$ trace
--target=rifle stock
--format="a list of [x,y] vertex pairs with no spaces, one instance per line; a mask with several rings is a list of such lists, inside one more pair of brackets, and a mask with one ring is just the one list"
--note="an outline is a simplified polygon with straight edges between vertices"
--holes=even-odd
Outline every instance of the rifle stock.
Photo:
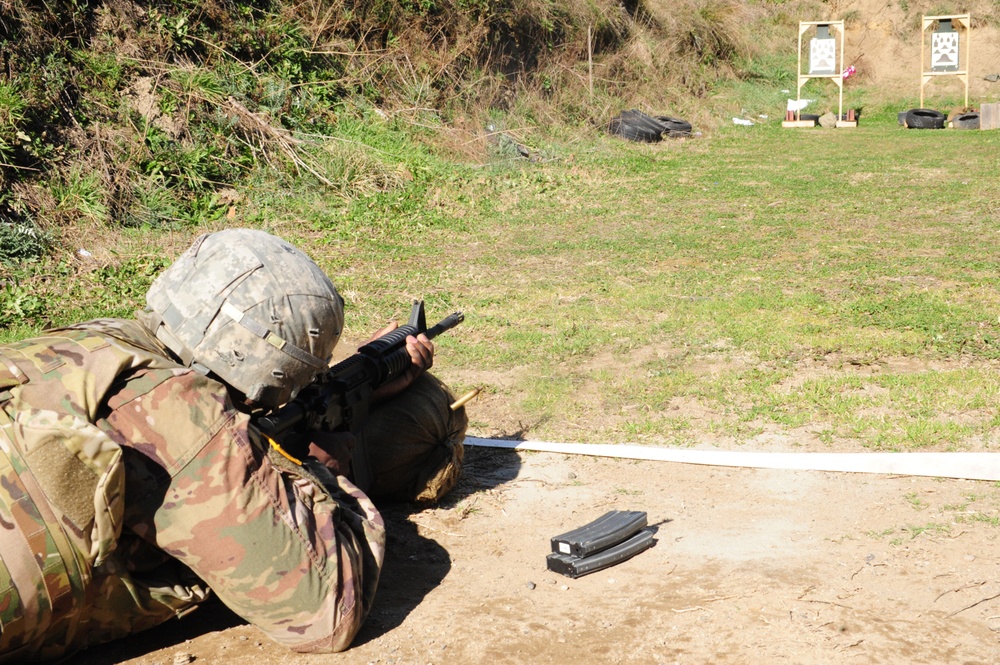
[[300,391],[293,400],[276,410],[256,420],[256,427],[272,441],[277,442],[290,454],[302,459],[307,451],[291,448],[299,434],[318,429],[326,431],[345,430],[357,432],[366,419],[373,392],[402,373],[410,366],[411,360],[404,345],[407,336],[423,333],[430,339],[456,326],[464,320],[462,312],[454,312],[429,329],[426,325],[423,300],[415,300],[407,323],[359,348],[356,354],[331,367]]

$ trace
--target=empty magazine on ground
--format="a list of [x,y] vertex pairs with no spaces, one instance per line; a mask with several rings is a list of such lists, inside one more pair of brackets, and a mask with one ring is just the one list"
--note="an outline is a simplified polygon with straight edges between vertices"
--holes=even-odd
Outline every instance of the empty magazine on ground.
[[654,528],[645,528],[647,524],[646,512],[639,511],[610,511],[599,518],[581,527],[555,537],[551,539],[552,554],[547,556],[547,566],[549,570],[574,578],[591,573],[621,562],[653,545]]

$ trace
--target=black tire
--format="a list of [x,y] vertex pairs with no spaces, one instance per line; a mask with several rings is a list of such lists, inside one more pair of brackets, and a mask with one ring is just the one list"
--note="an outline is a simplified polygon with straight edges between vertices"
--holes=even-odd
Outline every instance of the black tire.
[[631,125],[662,134],[667,129],[659,120],[640,111],[634,109],[627,111],[622,111],[621,116],[622,120]]
[[[612,121],[612,132],[629,140],[648,143],[659,142],[662,138],[663,129],[655,119],[637,110],[633,109],[624,111]],[[617,131],[613,130],[617,125]]]
[[608,131],[625,139],[641,142],[659,142],[664,136],[677,137],[689,136],[693,127],[689,122],[668,116],[650,116],[635,109],[623,111],[609,122]]
[[946,116],[941,112],[931,109],[910,109],[905,116],[905,123],[908,128],[915,129],[941,129],[945,127]]
[[659,121],[665,128],[665,132],[670,136],[680,136],[689,135],[693,128],[690,122],[680,119],[668,116],[655,116],[655,119]]
[[631,141],[651,143],[662,141],[662,128],[654,124],[650,124],[632,112],[626,111],[619,116],[614,118],[609,122],[608,129],[609,133]]
[[980,115],[976,112],[971,112],[958,115],[952,120],[952,127],[956,129],[979,129],[980,125]]
[[820,115],[818,114],[800,113],[798,117],[800,121],[809,121],[818,122]]

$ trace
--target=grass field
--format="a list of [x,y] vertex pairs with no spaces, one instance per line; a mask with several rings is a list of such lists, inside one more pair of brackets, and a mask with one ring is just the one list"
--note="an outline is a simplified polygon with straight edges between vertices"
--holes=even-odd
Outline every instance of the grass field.
[[[233,222],[262,225],[301,243],[331,274],[349,303],[347,339],[358,340],[389,318],[405,316],[410,297],[425,297],[430,319],[462,308],[467,322],[439,341],[438,372],[459,391],[479,385],[485,394],[470,407],[473,428],[478,434],[520,434],[553,440],[736,445],[773,449],[987,450],[1000,441],[997,368],[1000,352],[1000,248],[995,218],[999,206],[1000,133],[904,130],[889,111],[852,130],[784,130],[778,124],[724,128],[707,137],[646,146],[593,135],[537,146],[538,164],[499,157],[481,168],[445,166],[413,144],[379,145],[406,162],[414,180],[410,187],[335,206],[316,195],[276,204],[274,215],[257,199],[253,214]],[[55,300],[8,279],[3,299],[8,338],[82,316],[124,315],[140,301],[147,282],[170,258],[151,250],[94,272],[45,267],[76,306],[56,312]],[[180,249],[196,228],[172,234],[126,235],[130,242]],[[24,326],[16,312],[18,300],[34,314]]]

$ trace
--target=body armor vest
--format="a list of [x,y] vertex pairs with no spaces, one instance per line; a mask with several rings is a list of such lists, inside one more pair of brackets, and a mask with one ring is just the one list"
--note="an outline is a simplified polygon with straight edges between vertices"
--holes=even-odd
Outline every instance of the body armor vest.
[[[57,643],[72,644],[81,621],[77,608],[86,606],[92,572],[114,552],[122,527],[124,480],[121,446],[96,424],[114,405],[115,386],[140,369],[181,369],[143,327],[132,321],[105,319],[47,332],[43,336],[0,346],[0,655],[0,662],[12,662],[45,653],[47,646],[40,641],[58,633]],[[142,387],[150,391],[169,377],[171,372],[150,372],[153,379]],[[60,647],[52,643],[53,653]]]

